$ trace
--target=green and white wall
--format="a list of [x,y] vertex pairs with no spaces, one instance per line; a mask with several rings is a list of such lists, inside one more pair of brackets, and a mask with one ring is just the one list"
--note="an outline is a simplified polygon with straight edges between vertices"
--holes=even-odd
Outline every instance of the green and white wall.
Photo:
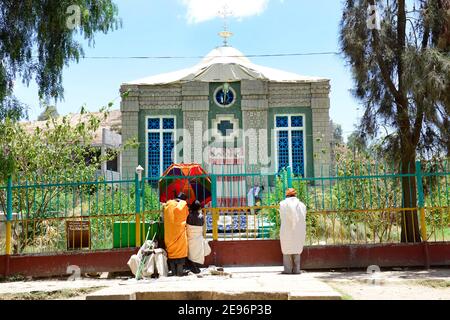
[[[273,132],[275,115],[280,114],[302,114],[305,118],[305,146],[306,176],[320,176],[321,168],[325,173],[330,162],[330,123],[329,115],[330,101],[329,97],[330,87],[329,81],[296,83],[272,82],[252,80],[245,80],[230,84],[237,94],[237,102],[228,109],[218,107],[212,99],[215,89],[223,83],[188,82],[188,83],[156,86],[122,85],[121,92],[130,92],[122,101],[121,105],[122,117],[122,136],[124,142],[133,138],[139,141],[139,149],[126,149],[123,155],[122,168],[124,174],[133,174],[137,165],[145,166],[147,148],[146,141],[146,117],[151,116],[176,116],[176,128],[189,131],[192,137],[191,141],[178,137],[177,143],[183,143],[184,153],[178,154],[177,161],[192,162],[198,162],[199,158],[208,142],[204,141],[203,132],[211,127],[213,119],[219,114],[232,114],[238,119],[243,130],[254,129],[268,129],[267,141],[258,141],[260,153],[269,155],[272,163],[268,171],[276,171],[275,164],[274,136]],[[248,151],[248,139],[244,150]],[[262,171],[266,165],[260,165]]]

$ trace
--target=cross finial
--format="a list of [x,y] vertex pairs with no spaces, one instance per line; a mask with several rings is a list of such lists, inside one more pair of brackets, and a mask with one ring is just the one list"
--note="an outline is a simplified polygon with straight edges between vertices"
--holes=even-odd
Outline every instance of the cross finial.
[[224,27],[223,25],[224,30],[223,31],[219,33],[219,36],[223,38],[224,44],[224,46],[228,46],[228,40],[233,34],[233,33],[228,31],[228,17],[232,16],[234,14],[230,10],[227,4],[225,4],[223,8],[218,12],[218,15],[222,17],[224,21]]

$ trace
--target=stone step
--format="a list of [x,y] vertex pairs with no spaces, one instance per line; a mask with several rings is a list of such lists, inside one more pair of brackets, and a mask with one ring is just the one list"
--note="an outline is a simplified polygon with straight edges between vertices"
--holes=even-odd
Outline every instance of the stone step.
[[225,272],[232,276],[213,276],[205,275],[201,278],[190,276],[179,278],[175,277],[147,280],[135,281],[134,279],[122,282],[115,286],[107,288],[91,294],[86,297],[87,300],[338,300],[342,299],[341,295],[326,284],[304,273],[300,275],[282,275],[279,267],[253,268],[247,272],[244,268],[237,268],[235,272],[232,268],[226,268]]

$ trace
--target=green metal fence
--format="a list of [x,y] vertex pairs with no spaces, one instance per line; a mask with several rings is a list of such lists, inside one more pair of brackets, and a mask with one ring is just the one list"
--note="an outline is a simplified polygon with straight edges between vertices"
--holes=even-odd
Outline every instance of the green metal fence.
[[[413,163],[415,173],[405,174],[398,174],[398,168],[395,164],[377,163],[369,162],[336,167],[336,175],[328,177],[310,178],[292,178],[292,184],[298,191],[302,200],[307,204],[308,210],[307,222],[308,242],[311,245],[344,244],[361,243],[399,243],[402,239],[402,227],[405,228],[405,217],[416,217],[417,224],[411,224],[412,234],[421,234],[422,240],[433,241],[450,241],[450,218],[449,175],[450,170],[448,161]],[[404,202],[404,192],[409,193],[409,199],[414,201]],[[404,189],[405,180],[408,188]],[[414,238],[407,241],[414,242]]]
[[[280,225],[278,207],[288,187],[296,188],[300,199],[307,205],[307,245],[320,245],[397,243],[402,240],[401,234],[405,216],[417,216],[418,225],[413,225],[413,231],[426,237],[426,241],[450,241],[450,170],[448,161],[414,163],[415,173],[399,174],[398,166],[371,162],[336,166],[331,174],[322,172],[319,177],[307,178],[293,176],[290,169],[279,173],[239,172],[212,173],[206,176],[212,181],[212,206],[205,208],[206,222],[204,231],[207,238],[218,240],[248,240],[277,239]],[[56,177],[42,182],[37,174],[31,179],[18,175],[9,179],[7,185],[0,187],[0,217],[0,254],[22,254],[79,250],[99,250],[140,246],[151,220],[157,220],[163,208],[159,200],[158,179],[145,177],[140,182],[138,175],[108,182],[105,177],[82,181],[73,177]],[[254,204],[248,206],[247,193],[254,186],[264,186],[264,191]],[[410,182],[410,193],[415,195],[415,203],[404,203],[404,188],[405,180]],[[176,179],[180,177],[169,177],[165,179]]]

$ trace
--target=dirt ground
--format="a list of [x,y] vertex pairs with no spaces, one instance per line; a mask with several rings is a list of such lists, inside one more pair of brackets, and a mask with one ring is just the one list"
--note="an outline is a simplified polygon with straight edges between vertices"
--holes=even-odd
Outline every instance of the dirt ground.
[[344,299],[361,300],[450,300],[450,269],[434,269],[432,270],[409,270],[383,271],[371,275],[366,272],[339,272],[315,273],[314,276],[318,279],[323,281],[342,294]]
[[[372,274],[362,271],[340,271],[318,272],[305,272],[309,275],[326,283],[342,294],[344,299],[361,300],[450,300],[450,269],[414,270],[398,269]],[[59,279],[44,279],[40,280],[28,279],[12,279],[0,281],[0,300],[41,300],[45,299],[84,300],[86,295],[101,289],[116,285],[127,280],[127,276],[109,280],[104,273],[100,279],[84,278],[73,281],[69,281],[63,278]],[[225,268],[228,272],[233,273],[233,268]],[[195,279],[186,279],[186,281],[195,281]]]

